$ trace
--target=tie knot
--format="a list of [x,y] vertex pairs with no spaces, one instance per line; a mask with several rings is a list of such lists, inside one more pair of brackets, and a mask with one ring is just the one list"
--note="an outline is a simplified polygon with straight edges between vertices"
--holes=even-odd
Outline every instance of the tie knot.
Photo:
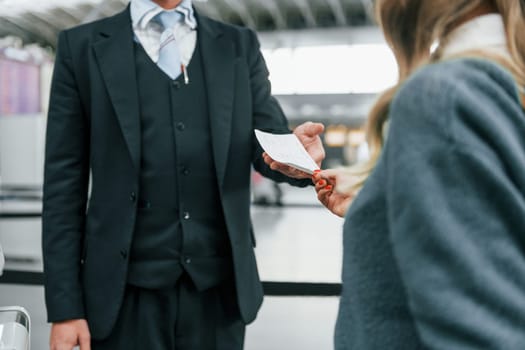
[[183,15],[177,11],[163,11],[157,15],[158,19],[164,30],[174,28],[175,24],[183,20]]

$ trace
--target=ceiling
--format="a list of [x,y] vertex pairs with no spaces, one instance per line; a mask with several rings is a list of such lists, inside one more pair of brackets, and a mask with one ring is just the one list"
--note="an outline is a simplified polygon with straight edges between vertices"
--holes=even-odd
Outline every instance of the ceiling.
[[[372,0],[206,0],[194,0],[195,6],[201,13],[223,21],[253,28],[261,32],[266,31],[344,27],[354,27],[372,24]],[[79,0],[66,2],[58,0],[41,0],[37,2],[26,0],[0,0],[0,38],[6,36],[13,35],[22,39],[24,43],[36,43],[54,48],[58,31],[114,14],[121,10],[128,4],[130,0]]]
[[[200,13],[222,21],[256,29],[260,34],[261,43],[267,48],[307,46],[312,44],[332,45],[356,43],[369,43],[380,42],[382,38],[379,30],[374,24],[372,18],[372,0],[192,0]],[[3,36],[14,36],[20,38],[23,44],[35,43],[51,49],[55,48],[58,31],[112,15],[124,9],[130,0],[38,0],[0,0],[0,43]],[[304,120],[315,120],[333,123],[347,124],[354,127],[362,124],[371,105],[375,99],[375,94],[292,95],[276,96],[290,120],[298,123]]]

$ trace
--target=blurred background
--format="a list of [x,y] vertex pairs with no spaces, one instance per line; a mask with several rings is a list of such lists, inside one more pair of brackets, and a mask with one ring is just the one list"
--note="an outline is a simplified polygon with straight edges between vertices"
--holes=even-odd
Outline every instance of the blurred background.
[[[323,139],[327,153],[323,168],[349,165],[366,158],[368,154],[363,128],[367,113],[378,93],[393,84],[398,76],[395,61],[373,18],[372,0],[194,0],[194,5],[200,13],[222,21],[252,28],[258,32],[262,50],[269,69],[273,93],[279,101],[289,120],[291,128],[305,121],[323,122],[326,128]],[[32,350],[47,349],[49,326],[46,322],[42,283],[41,228],[41,197],[43,177],[43,158],[46,115],[57,34],[61,30],[117,13],[126,7],[129,0],[0,0],[0,241],[6,256],[6,272],[0,279],[0,306],[17,305],[27,308],[33,320]],[[341,229],[342,221],[318,205],[313,188],[299,189],[276,184],[253,172],[253,202],[252,211],[257,241],[256,255],[267,295],[257,321],[247,329],[246,350],[288,349],[315,350],[332,348],[332,338],[338,303],[342,248]]]

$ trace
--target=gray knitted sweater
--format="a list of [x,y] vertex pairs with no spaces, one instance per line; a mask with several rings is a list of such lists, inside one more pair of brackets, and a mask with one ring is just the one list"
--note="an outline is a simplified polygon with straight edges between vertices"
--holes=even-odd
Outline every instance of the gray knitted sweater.
[[336,349],[382,350],[439,349],[525,349],[525,113],[519,102],[518,90],[510,74],[498,65],[481,59],[456,59],[430,65],[420,70],[403,85],[391,105],[389,134],[381,159],[347,214],[344,227],[343,289],[335,337]]

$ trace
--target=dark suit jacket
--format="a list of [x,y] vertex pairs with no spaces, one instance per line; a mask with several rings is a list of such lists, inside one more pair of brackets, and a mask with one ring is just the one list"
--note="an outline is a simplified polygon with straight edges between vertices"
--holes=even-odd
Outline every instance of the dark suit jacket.
[[347,213],[344,231],[343,287],[336,333],[336,350],[379,349],[403,350],[424,349],[525,349],[525,113],[519,102],[518,89],[509,72],[489,61],[477,59],[456,59],[433,64],[421,69],[403,85],[390,106],[388,138],[380,161]]
[[[126,283],[129,250],[135,221],[141,153],[141,134],[133,49],[133,37],[129,9],[114,16],[60,33],[52,85],[48,122],[44,191],[43,242],[46,296],[49,322],[77,318],[87,318],[93,338],[101,338],[108,334],[117,316]],[[250,30],[220,23],[199,15],[198,37],[203,55],[210,118],[213,153],[221,200],[232,248],[239,307],[243,321],[249,322],[253,320],[262,301],[263,294],[257,271],[253,248],[255,244],[250,219],[250,177],[251,165],[268,177],[301,186],[307,185],[309,181],[292,180],[270,170],[262,160],[262,151],[254,137],[254,127],[281,133],[289,132],[286,120],[277,102],[271,97],[267,71],[255,34]],[[92,182],[90,196],[87,195],[90,173]]]

